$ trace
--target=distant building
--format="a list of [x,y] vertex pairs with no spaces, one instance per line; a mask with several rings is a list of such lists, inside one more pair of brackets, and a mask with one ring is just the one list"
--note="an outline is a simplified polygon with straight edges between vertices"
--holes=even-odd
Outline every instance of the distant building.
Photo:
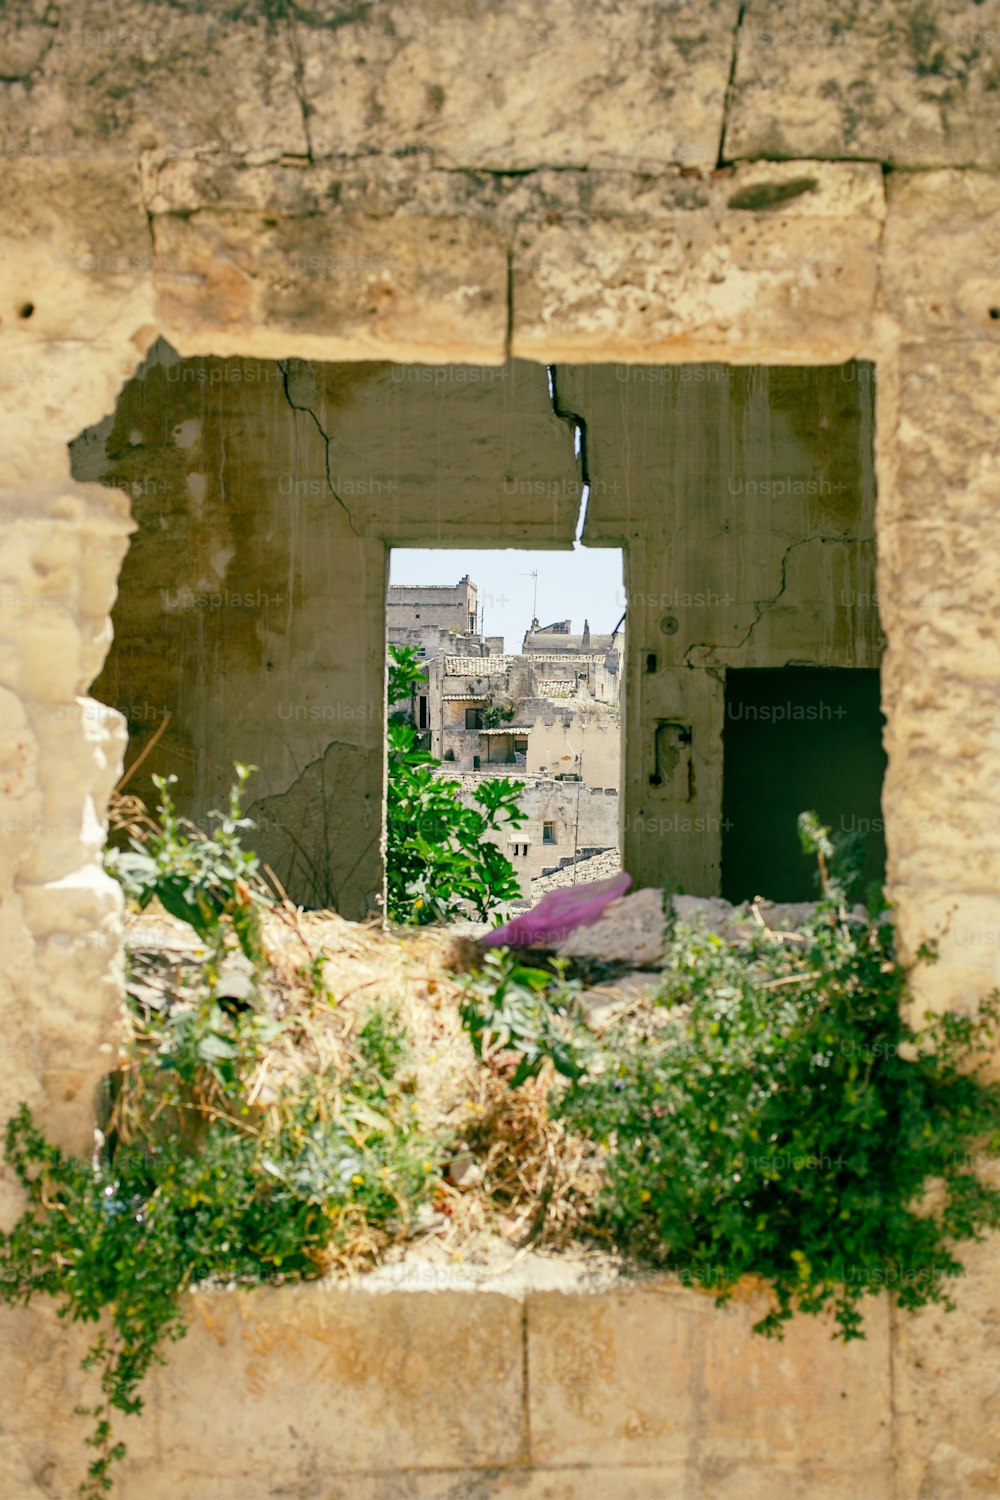
[[521,802],[529,821],[497,839],[514,864],[527,898],[532,880],[601,852],[617,850],[621,749],[620,695],[623,634],[592,634],[586,621],[582,633],[573,635],[570,620],[543,627],[534,619],[518,655],[503,652],[503,639],[475,633],[476,588],[467,575],[455,586],[390,586],[387,607],[388,643],[415,645],[421,653],[428,673],[426,692],[417,694],[408,707],[432,754],[443,762],[441,775],[460,779],[463,798],[470,800],[485,777],[506,776],[526,783]]
[[387,630],[418,632],[427,628],[463,635],[475,633],[478,625],[478,599],[476,586],[467,574],[455,585],[389,585],[386,606]]
[[434,672],[433,665],[447,654],[457,651],[472,658],[503,651],[504,637],[485,637],[476,633],[478,604],[476,586],[466,574],[456,585],[389,585],[386,599],[386,634],[388,644],[414,647],[428,666],[429,684],[427,693],[415,694],[409,706],[417,727],[430,735],[428,745],[438,754],[431,731],[440,721],[440,674]]

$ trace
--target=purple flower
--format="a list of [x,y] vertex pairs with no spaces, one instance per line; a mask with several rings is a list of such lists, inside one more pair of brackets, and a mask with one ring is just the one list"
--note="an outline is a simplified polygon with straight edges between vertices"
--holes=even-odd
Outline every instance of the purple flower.
[[602,881],[588,883],[550,892],[532,909],[480,938],[482,945],[554,946],[579,927],[591,925],[599,920],[608,904],[624,894],[631,884],[632,877],[624,872]]

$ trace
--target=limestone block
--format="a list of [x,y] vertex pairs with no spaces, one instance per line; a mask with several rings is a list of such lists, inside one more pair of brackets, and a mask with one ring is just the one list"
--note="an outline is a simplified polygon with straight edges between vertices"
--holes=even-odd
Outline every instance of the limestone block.
[[562,0],[539,6],[530,0],[499,6],[449,0],[433,5],[383,4],[346,19],[334,0],[326,0],[306,14],[297,13],[294,29],[310,138],[314,156],[398,150],[424,153],[436,164],[502,171],[545,165],[595,167],[626,165],[652,171],[670,162],[712,166],[718,153],[736,10],[731,0],[703,0],[696,8],[647,0],[624,7],[607,0],[594,0],[583,8]]
[[80,699],[69,705],[44,705],[32,708],[31,720],[39,749],[38,775],[41,790],[40,837],[35,840],[34,854],[22,862],[22,879],[31,884],[44,884],[77,867],[85,858],[98,862],[105,841],[107,800],[120,773],[127,738],[125,722],[119,713],[91,699]]
[[[196,1484],[198,1500],[263,1500],[262,1482],[282,1486],[284,1494],[297,1500],[309,1500],[321,1494],[323,1500],[606,1500],[670,1500],[683,1494],[683,1472],[668,1465],[635,1468],[605,1467],[561,1467],[553,1471],[519,1468],[452,1469],[444,1470],[384,1470],[368,1475],[323,1474],[321,1491],[314,1486],[321,1481],[308,1475],[292,1490],[284,1475],[268,1471],[263,1482],[260,1470],[235,1472],[223,1477],[206,1476],[197,1466],[162,1468],[145,1461],[130,1466],[119,1487],[120,1500],[174,1500],[178,1492]],[[802,1500],[810,1500],[815,1493],[822,1500],[867,1500],[867,1496],[851,1491],[816,1490],[802,1493]],[[787,1500],[788,1491],[760,1491],[760,1500]],[[35,1492],[27,1491],[17,1500],[35,1500]]]
[[[884,1469],[851,1471],[840,1460],[841,1448],[837,1447],[830,1463],[803,1458],[787,1466],[765,1462],[749,1463],[743,1458],[723,1460],[707,1457],[700,1469],[698,1495],[700,1500],[896,1500],[891,1474]],[[799,1415],[804,1425],[809,1419],[808,1412]]]
[[0,563],[0,681],[23,698],[39,703],[69,703],[90,686],[109,642],[106,626],[118,572],[132,525],[127,516],[127,502],[115,491],[92,487],[89,492],[64,478],[56,481],[51,490],[44,487],[0,497],[0,516],[4,521],[5,543]]
[[[17,1500],[41,1500],[45,1497],[74,1495],[86,1468],[90,1452],[85,1445],[90,1419],[74,1415],[74,1406],[97,1403],[100,1395],[97,1376],[82,1373],[79,1364],[96,1331],[93,1324],[75,1324],[57,1318],[53,1302],[40,1298],[27,1307],[0,1308],[0,1387],[4,1394],[4,1429],[0,1444],[0,1493]],[[121,1419],[121,1434],[138,1461],[151,1456],[151,1429],[148,1415],[135,1420]]]
[[898,1494],[923,1495],[939,1500],[952,1496],[983,1500],[1000,1490],[1000,1454],[997,1441],[997,1403],[1000,1398],[1000,1364],[997,1357],[996,1330],[1000,1315],[997,1273],[1000,1244],[995,1234],[982,1244],[963,1248],[961,1256],[967,1273],[954,1287],[958,1309],[950,1314],[933,1307],[912,1315],[898,1315],[894,1321],[893,1391],[899,1460]]
[[[1000,191],[996,176],[985,172],[949,170],[920,173],[895,173],[887,178],[887,216],[880,277],[880,303],[903,331],[906,341],[935,340],[969,341],[996,345],[1000,338]],[[1000,44],[1000,7],[996,7],[996,40]],[[942,370],[942,378],[954,379],[955,366]]]
[[[46,1072],[59,1080],[59,1092],[51,1106],[70,1118],[63,1107],[113,1064],[114,1019],[124,986],[121,921],[123,903],[120,885],[92,863],[48,883],[19,887],[24,919],[34,939],[33,970],[23,980],[32,985],[33,1022],[41,1038],[41,1059]],[[76,1115],[76,1138],[90,1143],[93,1116],[89,1098]]]
[[139,172],[130,164],[18,156],[4,163],[5,212],[0,239],[0,482],[19,488],[36,486],[42,474],[66,478],[65,443],[107,406],[149,340],[153,307],[151,246],[145,213],[139,200]]
[[881,175],[875,167],[798,161],[754,163],[706,179],[687,176],[644,178],[609,172],[597,179],[539,171],[523,189],[534,200],[520,221],[515,240],[512,349],[518,357],[571,362],[632,361],[643,363],[723,359],[765,363],[838,363],[860,353],[870,339],[879,239],[884,211]]
[[142,149],[170,144],[305,154],[307,139],[295,84],[295,62],[289,28],[267,11],[252,6],[233,14],[204,10],[182,10],[140,0],[81,0],[62,14],[47,8],[18,5],[20,25],[14,29],[5,15],[6,34],[13,56],[0,93],[0,132],[7,155],[78,157],[93,153],[128,162]]
[[997,708],[1000,662],[995,640],[995,571],[991,560],[1000,541],[996,518],[999,482],[997,404],[1000,387],[1000,352],[982,343],[908,345],[902,350],[897,471],[883,500],[880,530],[880,606],[889,645],[883,672],[888,768],[883,794],[891,892],[897,904],[904,955],[911,958],[923,937],[940,936],[942,962],[919,974],[919,997],[936,1005],[976,999],[997,981],[997,951],[984,935],[1000,931],[1000,905],[990,893],[995,860],[988,834],[1000,768],[1000,722]]
[[527,1297],[530,1419],[532,1457],[539,1466],[585,1464],[629,1467],[656,1464],[681,1472],[694,1456],[698,1423],[699,1372],[707,1319],[713,1312],[711,1301],[685,1289],[658,1282],[613,1291],[599,1297],[540,1292]]
[[[703,1330],[702,1400],[698,1412],[704,1435],[701,1451],[708,1473],[738,1468],[784,1471],[786,1481],[797,1472],[825,1471],[828,1485],[838,1474],[845,1485],[867,1483],[866,1497],[894,1500],[892,1466],[890,1324],[888,1298],[868,1298],[863,1306],[865,1339],[845,1345],[835,1337],[832,1318],[794,1317],[779,1343],[752,1333],[751,1323],[766,1309],[762,1300],[738,1301],[715,1311]],[[708,1493],[735,1496],[736,1489],[720,1483]]]
[[[111,346],[120,338],[126,342],[141,324],[150,322],[152,248],[141,198],[138,164],[103,162],[96,154],[69,161],[54,157],[14,156],[4,162],[5,214],[0,236],[3,253],[0,259],[0,357],[11,372],[10,383],[15,385],[18,363],[37,356],[52,368],[58,364],[54,342],[81,339]],[[59,365],[69,351],[58,351]]]
[[[193,1326],[188,1338],[171,1349],[168,1367],[155,1375],[153,1398],[160,1412],[161,1460],[175,1476],[174,1455],[183,1448],[209,1482],[229,1477],[237,1453],[241,1472],[323,1476],[323,1484],[355,1471],[506,1466],[523,1455],[521,1307],[515,1298],[492,1293],[370,1292],[317,1281],[279,1289],[198,1292],[191,1299]],[[223,1416],[217,1400],[206,1401],[207,1391],[232,1393]]]
[[[185,353],[237,354],[285,359],[289,354],[332,360],[456,360],[492,364],[503,361],[507,327],[507,238],[500,229],[464,210],[459,183],[442,183],[443,173],[423,175],[321,169],[309,178],[320,200],[319,211],[278,218],[273,211],[205,209],[189,219],[159,214],[154,221],[158,323],[167,337]],[[274,191],[282,194],[287,174],[276,173]],[[260,191],[260,175],[245,190]]]
[[38,785],[38,743],[27,718],[21,699],[7,688],[0,688],[0,816],[0,828],[7,848],[13,847],[7,840],[27,844],[41,832],[42,806],[41,790]]
[[980,0],[972,7],[959,0],[935,0],[934,5],[914,8],[883,0],[859,7],[846,0],[795,0],[749,0],[738,35],[735,74],[723,148],[724,158],[862,158],[917,168],[947,165],[995,168],[1000,162],[1000,98],[996,63],[1000,29],[1000,4],[995,0]]

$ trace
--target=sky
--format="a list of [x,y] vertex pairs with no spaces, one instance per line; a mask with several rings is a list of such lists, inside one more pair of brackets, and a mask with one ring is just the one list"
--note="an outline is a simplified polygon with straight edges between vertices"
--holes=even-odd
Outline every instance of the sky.
[[616,548],[584,548],[578,544],[573,551],[496,550],[468,548],[458,550],[393,548],[391,555],[391,584],[455,584],[467,573],[478,588],[479,605],[484,611],[483,634],[505,636],[505,651],[516,653],[532,620],[535,580],[529,575],[537,570],[537,615],[542,625],[569,618],[574,632],[581,632],[586,617],[593,633],[613,632],[625,608],[621,551]]

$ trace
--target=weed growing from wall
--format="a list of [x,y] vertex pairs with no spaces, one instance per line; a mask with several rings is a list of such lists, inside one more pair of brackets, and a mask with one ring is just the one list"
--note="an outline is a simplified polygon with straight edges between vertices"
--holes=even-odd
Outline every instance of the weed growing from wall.
[[[159,823],[151,820],[127,856],[109,852],[107,863],[142,909],[157,896],[170,913],[187,921],[204,943],[196,993],[175,1004],[165,996],[158,1008],[130,995],[131,1041],[110,1086],[104,1145],[93,1161],[72,1157],[48,1142],[25,1107],[6,1126],[6,1158],[27,1193],[27,1207],[10,1234],[0,1236],[0,1300],[18,1304],[42,1293],[55,1298],[60,1316],[96,1326],[84,1366],[98,1372],[100,1399],[90,1408],[93,1457],[80,1493],[91,1500],[112,1490],[112,1470],[126,1449],[113,1430],[115,1415],[139,1412],[143,1379],[166,1345],[186,1332],[179,1299],[189,1285],[204,1281],[253,1283],[316,1276],[334,1261],[405,1239],[414,1214],[430,1193],[442,1147],[416,1123],[401,1071],[410,1043],[398,1013],[372,1010],[363,1020],[354,1045],[338,1044],[332,1061],[310,1044],[310,1009],[281,1017],[269,995],[259,916],[265,898],[253,858],[241,848],[243,768],[239,768],[228,811],[211,837],[177,821],[166,782],[162,782]],[[250,958],[253,974],[248,997],[235,1003],[221,986],[220,971],[235,952]],[[318,953],[300,978],[313,1010],[331,1005]],[[283,1045],[296,1053],[291,1081],[269,1088]]]
[[[901,1016],[908,996],[886,910],[867,918],[848,913],[828,833],[809,815],[801,823],[805,845],[818,857],[823,896],[807,929],[778,935],[758,927],[733,942],[691,926],[675,925],[657,998],[605,1033],[586,1071],[565,1066],[576,1053],[561,1001],[543,1026],[536,1022],[547,998],[539,986],[527,1008],[509,974],[485,975],[465,1020],[474,1036],[498,1027],[524,1055],[513,1082],[537,1070],[539,1048],[548,1048],[555,1066],[572,1081],[551,1100],[555,1114],[589,1141],[603,1165],[605,1188],[590,1218],[591,1227],[646,1264],[661,1266],[728,1299],[743,1276],[762,1278],[773,1304],[756,1329],[774,1335],[791,1315],[832,1309],[842,1338],[862,1336],[861,1299],[888,1287],[906,1310],[936,1302],[950,1308],[949,1282],[963,1270],[955,1246],[1000,1225],[1000,1191],[980,1180],[975,1159],[1000,1154],[1000,1085],[979,1081],[972,1069],[988,1055],[1000,1031],[1000,998],[994,994],[971,1016],[939,1015],[918,1035]],[[527,1041],[518,1038],[527,1016]]]

